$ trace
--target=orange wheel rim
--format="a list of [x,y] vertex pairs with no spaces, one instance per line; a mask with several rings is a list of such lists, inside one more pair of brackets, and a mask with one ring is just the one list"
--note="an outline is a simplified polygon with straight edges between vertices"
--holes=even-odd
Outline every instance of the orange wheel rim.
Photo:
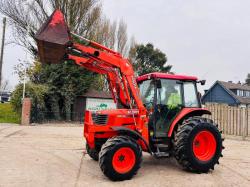
[[195,137],[193,141],[193,152],[196,158],[201,161],[208,161],[215,155],[216,149],[216,141],[214,135],[210,132],[205,130],[198,133]]
[[130,171],[134,166],[136,161],[136,157],[134,152],[131,148],[125,147],[118,149],[115,153],[112,160],[112,164],[114,169],[119,173],[126,173]]

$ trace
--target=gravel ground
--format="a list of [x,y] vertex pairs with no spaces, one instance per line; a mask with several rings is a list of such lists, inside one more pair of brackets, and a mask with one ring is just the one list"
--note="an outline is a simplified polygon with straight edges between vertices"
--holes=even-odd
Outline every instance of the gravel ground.
[[120,182],[111,182],[103,175],[99,168],[98,163],[92,160],[85,153],[85,142],[82,136],[82,127],[71,127],[40,126],[16,126],[5,124],[0,124],[0,186],[92,186],[112,187],[115,186],[129,186],[127,187],[139,186],[147,187],[160,186],[250,186],[250,141],[244,141],[226,139],[224,143],[226,148],[224,151],[224,156],[220,161],[220,165],[215,166],[215,170],[206,174],[195,174],[184,171],[177,164],[174,159],[156,159],[145,153],[142,166],[137,175],[131,180]]

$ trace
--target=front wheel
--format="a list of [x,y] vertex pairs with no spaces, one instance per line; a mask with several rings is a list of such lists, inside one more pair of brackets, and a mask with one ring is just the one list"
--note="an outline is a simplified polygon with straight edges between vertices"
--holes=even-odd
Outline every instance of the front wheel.
[[99,164],[102,171],[109,179],[116,181],[127,180],[132,178],[137,172],[140,167],[142,160],[142,152],[141,148],[137,143],[136,141],[129,137],[125,136],[119,136],[108,139],[106,143],[103,145],[99,154]]
[[96,149],[91,149],[88,144],[87,142],[86,145],[86,150],[88,154],[93,160],[98,161],[99,157],[99,151]]
[[184,121],[182,125],[179,126],[176,134],[174,140],[174,151],[175,157],[179,164],[183,166],[186,170],[197,172],[207,172],[211,169],[214,169],[215,164],[219,164],[219,159],[222,155],[222,150],[223,148],[221,134],[218,129],[216,125],[214,124],[212,120],[200,117],[191,117]]

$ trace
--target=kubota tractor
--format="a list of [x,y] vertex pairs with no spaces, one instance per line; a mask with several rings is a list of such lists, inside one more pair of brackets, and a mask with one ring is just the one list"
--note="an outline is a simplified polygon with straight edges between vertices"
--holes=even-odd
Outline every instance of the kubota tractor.
[[[141,76],[136,79],[134,73],[133,68],[130,62],[118,53],[99,44],[79,36],[70,32],[65,22],[63,14],[58,10],[56,10],[38,32],[36,37],[40,59],[42,63],[58,63],[64,60],[70,60],[80,66],[94,72],[106,75],[113,98],[117,105],[117,109],[111,110],[104,110],[95,112],[86,110],[84,124],[84,136],[86,139],[86,149],[90,157],[99,161],[100,168],[105,175],[112,180],[124,180],[132,178],[137,172],[141,165],[142,159],[142,151],[146,152],[157,158],[174,156],[181,166],[190,171],[197,172],[207,172],[214,169],[215,164],[219,163],[223,147],[221,134],[217,126],[213,121],[201,116],[212,114],[207,110],[202,108],[198,94],[196,84],[204,81],[198,81],[196,77],[191,76],[175,75],[163,73],[152,73]],[[77,37],[82,40],[80,44],[73,41],[72,37]]]

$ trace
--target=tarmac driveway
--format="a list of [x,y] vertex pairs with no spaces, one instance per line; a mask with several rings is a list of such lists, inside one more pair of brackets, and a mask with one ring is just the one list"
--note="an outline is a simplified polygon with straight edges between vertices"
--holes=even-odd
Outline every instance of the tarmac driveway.
[[99,168],[98,163],[92,160],[85,153],[85,142],[82,136],[82,127],[77,127],[33,126],[27,127],[8,125],[0,125],[0,186],[92,186],[90,187],[99,186],[106,187],[119,186],[129,186],[127,187],[140,186],[146,187],[161,186],[250,186],[250,142],[246,141],[232,140],[226,139],[224,143],[226,148],[223,153],[224,157],[220,161],[220,165],[216,166],[214,171],[207,174],[195,174],[184,171],[177,164],[174,159],[162,159],[158,160],[145,153],[142,166],[137,175],[131,180],[120,182],[111,182],[104,176]]

